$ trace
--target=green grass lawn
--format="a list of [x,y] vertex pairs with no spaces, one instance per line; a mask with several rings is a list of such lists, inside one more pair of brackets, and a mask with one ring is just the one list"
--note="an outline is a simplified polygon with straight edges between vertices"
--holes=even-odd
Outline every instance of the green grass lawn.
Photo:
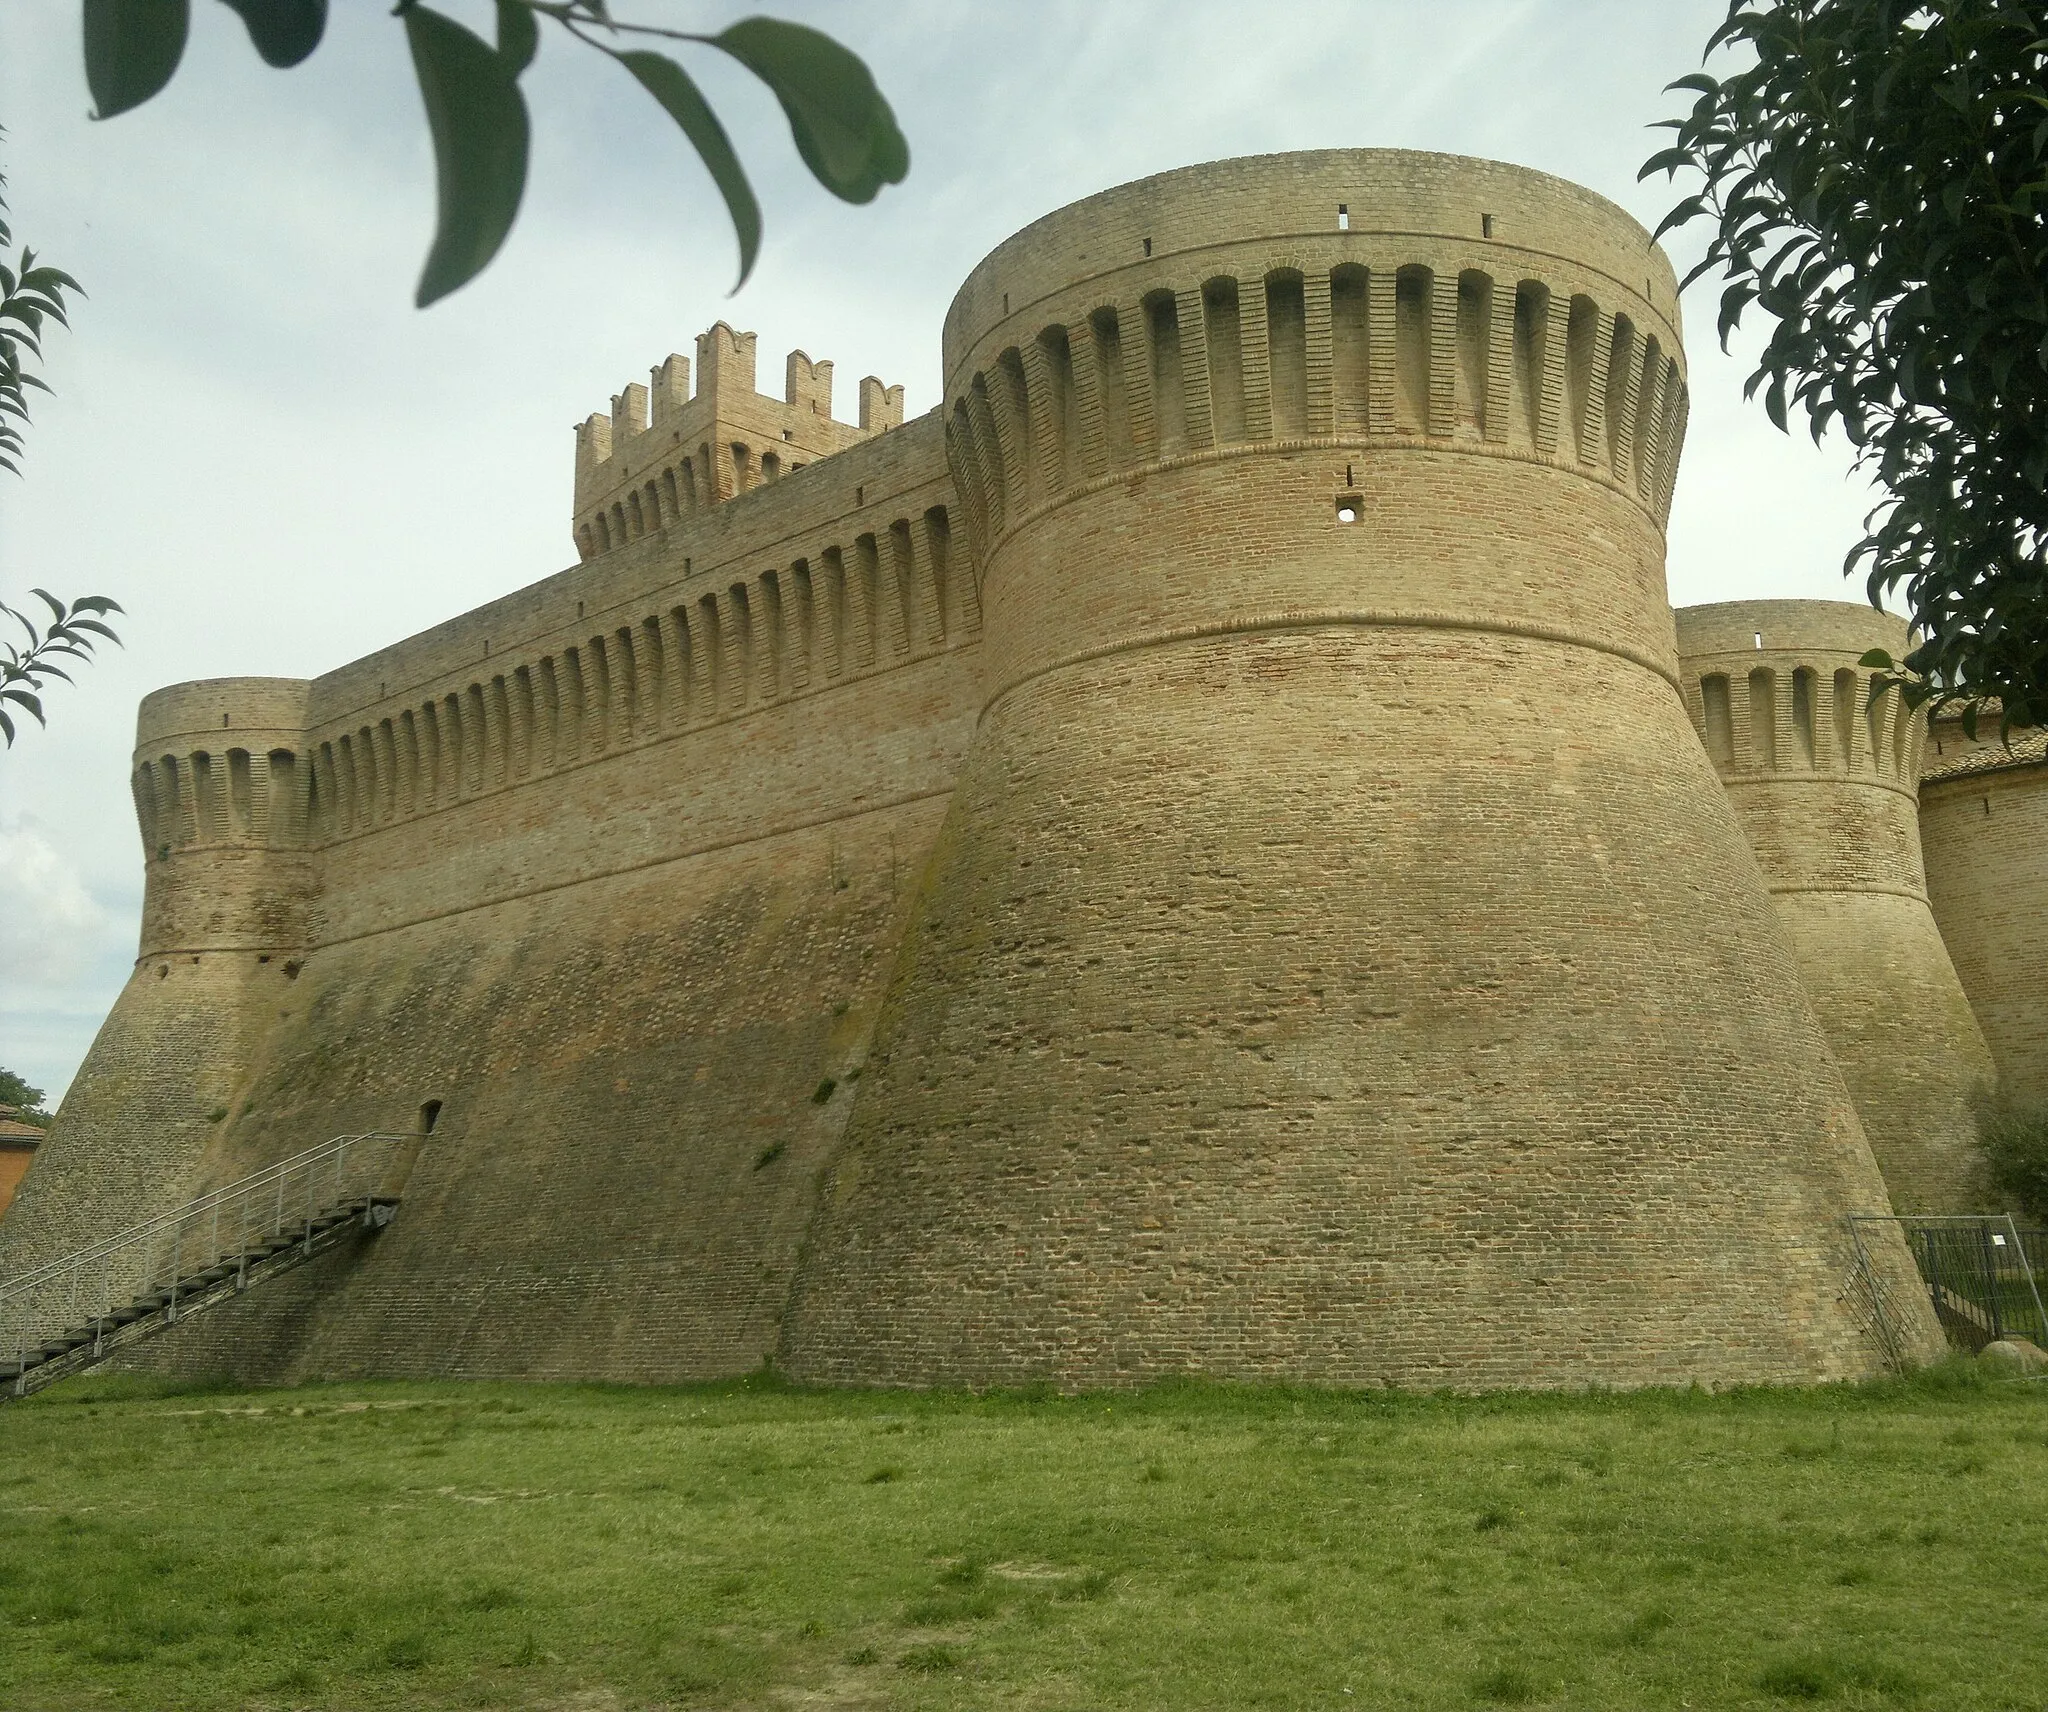
[[0,1708],[196,1707],[924,1708],[1553,1707],[1617,1709],[1831,1706],[2040,1712],[2048,1702],[2048,1384],[1989,1380],[1963,1365],[1897,1384],[1800,1392],[1436,1398],[1179,1387],[1113,1398],[796,1392],[763,1385],[650,1389],[386,1383],[230,1395],[87,1378],[0,1410]]

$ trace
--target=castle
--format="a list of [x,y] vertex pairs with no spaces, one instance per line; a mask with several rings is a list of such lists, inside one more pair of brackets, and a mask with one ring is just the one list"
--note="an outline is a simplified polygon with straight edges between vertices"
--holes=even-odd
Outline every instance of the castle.
[[[943,404],[904,423],[901,389],[861,382],[858,426],[832,419],[830,365],[792,354],[781,401],[756,392],[754,338],[719,326],[621,394],[577,430],[572,568],[312,681],[228,679],[165,688],[142,703],[133,776],[148,879],[140,957],[0,1232],[5,1275],[338,1132],[428,1130],[392,1224],[150,1344],[151,1360],[250,1378],[439,1374],[670,1380],[776,1367],[808,1382],[1119,1385],[1182,1372],[1335,1384],[1557,1385],[1812,1380],[1875,1372],[1885,1353],[1859,1298],[1846,1215],[1978,1205],[1969,1101],[1981,1086],[2048,1101],[2048,1029],[2030,984],[2048,960],[2048,756],[1927,727],[1858,661],[1905,644],[1901,622],[1846,602],[1669,607],[1663,535],[1688,409],[1674,275],[1641,226],[1589,191],[1500,163],[1398,151],[1330,151],[1200,165],[1092,196],[1028,226],[973,270],[945,318]],[[1868,1239],[1912,1354],[1940,1346],[1899,1238]]]

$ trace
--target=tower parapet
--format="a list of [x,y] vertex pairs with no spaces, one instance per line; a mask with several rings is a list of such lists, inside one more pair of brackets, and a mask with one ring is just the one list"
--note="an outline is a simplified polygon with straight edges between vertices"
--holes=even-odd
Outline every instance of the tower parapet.
[[[896,1383],[1125,1383],[1184,1371],[1342,1383],[1497,1385],[1759,1380],[1873,1372],[1880,1346],[1842,1303],[1854,1259],[1840,1214],[1884,1207],[1884,1188],[1728,804],[1679,707],[1661,532],[1686,412],[1674,279],[1664,255],[1622,210],[1560,180],[1494,163],[1393,151],[1333,151],[1217,163],[1163,175],[1060,209],[1003,245],[971,274],[946,318],[944,413],[982,587],[985,702],[785,1320],[785,1366],[802,1379]],[[1886,1283],[1910,1300],[1910,1260],[1892,1243]],[[1452,734],[1427,748],[1399,740],[1416,726]]]
[[1928,902],[1917,794],[1926,720],[1859,660],[1873,648],[1901,657],[1909,646],[1905,620],[1846,601],[1754,601],[1696,606],[1675,614],[1685,695],[1694,723],[1745,829],[1896,1206],[1904,1212],[1959,1212],[1982,1205],[1972,1100],[1992,1079],[1992,1060]]
[[782,400],[756,392],[756,336],[719,322],[696,339],[696,391],[691,391],[691,359],[673,353],[651,372],[651,385],[630,384],[612,399],[609,414],[594,414],[577,426],[573,530],[580,558],[586,559],[736,496],[903,423],[903,391],[869,375],[860,382],[858,424],[839,422],[831,416],[833,364],[794,350],[787,358]]
[[305,852],[310,757],[304,747],[309,683],[301,679],[236,678],[176,684],[147,696],[140,706],[132,787],[147,864],[141,954],[287,950],[303,943],[310,879]]

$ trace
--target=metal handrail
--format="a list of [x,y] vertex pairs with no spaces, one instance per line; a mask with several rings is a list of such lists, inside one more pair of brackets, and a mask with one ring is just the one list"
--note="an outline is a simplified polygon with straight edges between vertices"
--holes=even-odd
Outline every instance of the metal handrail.
[[52,1338],[100,1328],[119,1309],[168,1289],[167,1316],[176,1319],[180,1289],[204,1273],[232,1263],[244,1278],[252,1253],[281,1235],[302,1233],[310,1247],[315,1222],[336,1207],[377,1194],[389,1174],[395,1148],[417,1137],[374,1132],[337,1137],[154,1217],[0,1283],[0,1359],[20,1360]]

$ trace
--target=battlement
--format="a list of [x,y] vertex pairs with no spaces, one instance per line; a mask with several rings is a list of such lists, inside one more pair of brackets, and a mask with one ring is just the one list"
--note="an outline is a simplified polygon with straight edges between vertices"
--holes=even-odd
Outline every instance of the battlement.
[[175,850],[218,845],[293,847],[303,838],[306,772],[301,768],[310,684],[306,679],[226,678],[171,685],[145,696],[139,710],[132,786],[145,855],[163,861]]
[[691,359],[674,353],[650,371],[650,385],[631,383],[611,398],[609,413],[594,413],[576,428],[574,531],[579,557],[586,559],[659,529],[903,423],[903,389],[869,375],[860,381],[856,424],[832,418],[833,364],[796,349],[786,359],[783,397],[778,400],[756,391],[756,335],[719,322],[696,339],[696,390],[691,390]]
[[[1612,203],[1543,175],[1490,163],[1389,151],[1328,151],[1189,169],[1095,196],[1047,217],[996,250],[964,283],[946,318],[945,357],[949,456],[979,557],[1026,516],[1135,466],[1312,445],[1369,450],[1390,446],[1473,452],[1560,466],[1614,488],[1663,525],[1689,409],[1673,273],[1649,234]],[[1345,506],[1354,468],[1339,458],[1325,502]]]
[[1859,664],[1864,653],[1880,648],[1898,658],[1911,646],[1905,620],[1854,602],[1782,600],[1718,603],[1677,610],[1675,621],[1688,712],[1723,779],[1762,775],[1832,773],[1912,791],[1917,785],[1926,727],[1924,716],[1906,707],[1899,689],[1879,687],[1883,673]]

